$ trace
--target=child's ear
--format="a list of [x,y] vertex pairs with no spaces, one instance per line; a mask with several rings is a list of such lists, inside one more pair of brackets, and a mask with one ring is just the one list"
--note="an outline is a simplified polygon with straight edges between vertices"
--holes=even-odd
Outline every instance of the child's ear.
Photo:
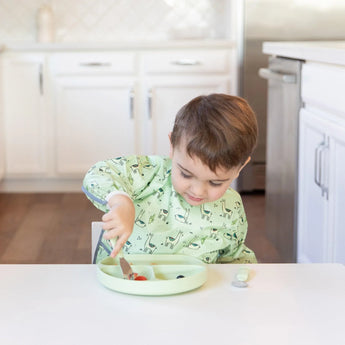
[[238,177],[242,169],[250,162],[251,158],[250,155],[242,166],[240,166],[240,167],[236,174],[235,179]]
[[251,156],[249,156],[243,165],[240,167],[239,172],[250,162],[251,158]]
[[242,168],[250,162],[251,158],[251,156],[249,156],[243,165]]
[[236,179],[238,177],[242,169],[250,162],[251,158],[250,155],[245,162],[240,166],[236,173],[236,176],[233,178]]

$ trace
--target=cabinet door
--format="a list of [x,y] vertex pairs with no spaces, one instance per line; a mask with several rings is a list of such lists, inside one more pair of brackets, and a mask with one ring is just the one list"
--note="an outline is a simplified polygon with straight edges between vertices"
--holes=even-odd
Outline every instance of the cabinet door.
[[326,176],[325,160],[322,159],[326,144],[325,122],[321,120],[310,112],[302,109],[300,113],[299,155],[298,220],[298,241],[297,258],[298,262],[322,262],[326,261],[327,255],[327,244],[328,238],[326,223],[327,225],[327,200],[320,187]]
[[345,205],[345,122],[343,119],[342,123],[331,123],[328,130],[329,136],[329,174],[328,193],[329,197],[328,210],[329,229],[331,234],[331,241],[329,250],[331,261],[345,264],[345,219],[344,215]]
[[[3,179],[5,171],[5,151],[4,147],[5,143],[4,139],[4,135],[3,120],[0,111],[0,181]],[[0,101],[1,103],[1,99]]]
[[[4,126],[3,111],[2,107],[3,101],[3,90],[2,83],[0,83],[0,181],[3,179],[5,170],[5,146],[4,133],[5,135]],[[3,62],[3,58],[0,54],[0,81],[2,81],[3,75],[2,66]]]
[[212,93],[229,93],[229,78],[222,76],[175,76],[167,76],[153,77],[149,80],[147,90],[147,118],[150,119],[148,129],[143,132],[149,134],[143,138],[143,144],[147,154],[168,155],[170,142],[169,141],[168,135],[172,130],[176,114],[181,107],[193,98],[200,95],[206,95]]
[[90,76],[68,76],[56,78],[57,93],[56,106],[56,169],[58,174],[78,176],[83,176],[90,167],[98,161],[115,157],[124,154],[134,154],[136,145],[136,140],[134,122],[134,79],[122,77]]
[[17,175],[44,174],[47,170],[46,163],[46,123],[48,115],[45,110],[45,101],[44,94],[45,90],[44,67],[44,56],[39,54],[25,54],[21,53],[20,55],[7,55],[3,57],[3,80],[4,124],[5,142],[6,172],[8,176]]

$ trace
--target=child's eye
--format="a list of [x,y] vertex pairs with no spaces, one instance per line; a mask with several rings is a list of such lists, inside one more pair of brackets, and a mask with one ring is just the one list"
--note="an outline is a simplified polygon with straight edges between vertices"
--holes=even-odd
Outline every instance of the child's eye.
[[220,187],[222,184],[222,182],[217,182],[209,181],[209,184],[212,186],[216,187]]
[[191,178],[191,176],[186,174],[182,171],[180,172],[182,177],[187,179],[190,178]]

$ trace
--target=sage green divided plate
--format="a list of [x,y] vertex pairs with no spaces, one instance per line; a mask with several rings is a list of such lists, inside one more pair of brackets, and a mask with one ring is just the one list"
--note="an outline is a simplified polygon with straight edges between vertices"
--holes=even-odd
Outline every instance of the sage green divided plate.
[[[207,265],[195,258],[183,255],[136,255],[133,254],[124,256],[130,264],[133,271],[139,275],[145,276],[147,280],[141,281],[131,280],[127,280],[123,278],[122,272],[117,258],[108,257],[97,264],[97,276],[99,281],[108,288],[123,293],[139,295],[149,295],[153,296],[177,294],[195,289],[199,287],[205,283],[207,279]],[[177,279],[176,278],[181,275],[185,277]]]

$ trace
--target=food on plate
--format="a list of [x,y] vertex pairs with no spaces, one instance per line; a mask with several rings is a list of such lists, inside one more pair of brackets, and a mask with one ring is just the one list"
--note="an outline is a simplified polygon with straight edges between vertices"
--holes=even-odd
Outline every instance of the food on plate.
[[134,278],[134,280],[141,281],[147,280],[148,279],[144,276],[138,275]]

